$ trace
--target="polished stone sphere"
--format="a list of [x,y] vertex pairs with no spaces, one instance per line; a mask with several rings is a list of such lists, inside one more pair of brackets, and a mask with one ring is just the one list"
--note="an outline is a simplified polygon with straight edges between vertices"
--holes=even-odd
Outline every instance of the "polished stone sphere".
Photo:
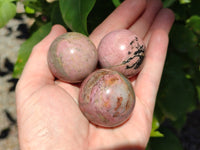
[[81,86],[79,98],[79,106],[82,112],[89,121],[96,125],[106,127],[114,127],[118,126],[122,124],[127,120],[128,120],[133,110],[135,102],[135,96],[134,91],[132,85],[128,79],[120,73],[119,72],[107,69],[99,69],[88,76],[83,82]]
[[85,78],[92,72],[93,72],[96,67],[98,60],[97,51],[95,46],[88,37],[80,33],[74,32],[70,32],[62,35],[55,39],[51,45],[48,54],[48,64],[52,74],[60,80],[71,83],[75,83],[80,82]]
[[122,73],[124,75],[129,78],[133,77],[134,76],[139,72],[141,71],[143,65],[143,61],[145,57],[145,45],[141,39],[132,32],[128,30],[124,29],[120,29],[120,30],[113,31],[107,34],[101,41],[98,48],[98,57],[100,64],[102,68],[107,68],[115,70]]

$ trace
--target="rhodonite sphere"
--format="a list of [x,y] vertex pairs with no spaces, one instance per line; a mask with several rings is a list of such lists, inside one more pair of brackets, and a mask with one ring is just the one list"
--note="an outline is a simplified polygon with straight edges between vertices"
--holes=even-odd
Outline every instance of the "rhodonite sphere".
[[107,68],[115,70],[120,72],[129,78],[134,76],[135,75],[140,71],[141,71],[143,62],[145,55],[145,45],[141,39],[132,32],[128,30],[124,29],[120,29],[120,30],[113,31],[107,34],[101,41],[98,48],[98,57],[100,64],[102,68]]
[[120,73],[116,71],[107,69],[99,69],[88,76],[82,83],[79,95],[79,105],[80,109],[88,120],[94,124],[105,127],[115,127],[123,123],[129,118],[132,113],[134,107],[135,101],[135,96],[134,91],[132,85],[128,79]]
[[97,51],[95,46],[88,37],[80,33],[74,32],[70,32],[62,35],[55,39],[51,45],[49,50],[48,53],[48,64],[51,71],[54,76],[63,81],[71,83],[75,83],[80,82],[92,72],[96,67],[98,60]]

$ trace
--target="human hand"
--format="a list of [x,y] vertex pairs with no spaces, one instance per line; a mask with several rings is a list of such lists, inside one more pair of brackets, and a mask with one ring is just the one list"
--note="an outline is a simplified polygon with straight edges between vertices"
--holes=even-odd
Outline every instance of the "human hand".
[[168,44],[168,34],[175,18],[173,14],[169,9],[162,8],[161,0],[126,0],[101,24],[93,31],[90,37],[93,42],[97,46],[104,35],[111,31],[118,29],[129,29],[143,39],[147,47],[144,67],[137,77],[131,79],[136,96],[136,103],[131,118],[121,126],[109,129],[96,126],[90,123],[81,112],[77,104],[79,87],[75,85],[56,80],[49,70],[47,62],[47,53],[50,45],[56,37],[67,31],[60,25],[55,25],[47,37],[34,47],[32,52],[17,85],[16,92],[17,114],[18,121],[19,141],[21,150],[43,150],[90,149],[145,149],[149,139],[155,102],[165,60]]

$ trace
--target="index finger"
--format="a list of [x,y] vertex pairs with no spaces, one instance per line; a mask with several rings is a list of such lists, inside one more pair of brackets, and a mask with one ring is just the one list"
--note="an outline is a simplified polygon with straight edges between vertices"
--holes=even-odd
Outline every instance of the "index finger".
[[135,93],[136,91],[138,97],[143,101],[151,111],[153,114],[153,111],[157,94],[158,89],[161,78],[167,52],[169,38],[168,40],[168,35],[174,21],[174,15],[172,11],[168,9],[162,9],[159,14],[158,14],[144,40],[147,44],[146,57],[144,62],[144,66],[140,73],[139,74],[136,81],[135,82]]

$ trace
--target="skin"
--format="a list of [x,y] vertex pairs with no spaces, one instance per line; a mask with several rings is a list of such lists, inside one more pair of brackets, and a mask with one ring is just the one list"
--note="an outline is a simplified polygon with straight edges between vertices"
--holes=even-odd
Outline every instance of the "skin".
[[144,40],[147,46],[146,55],[143,68],[137,77],[131,79],[136,96],[136,104],[132,116],[126,123],[119,127],[111,129],[100,128],[90,124],[81,112],[77,104],[79,87],[56,80],[49,70],[47,62],[47,52],[50,45],[56,37],[66,32],[64,28],[59,25],[54,26],[48,36],[35,46],[26,65],[16,88],[16,97],[19,137],[19,141],[21,150],[44,150],[49,149],[53,150],[82,149],[128,149],[145,149],[149,139],[155,102],[156,97],[162,73],[168,46],[168,35],[174,20],[174,15],[171,10],[163,8],[160,0],[125,0],[113,13],[108,16],[106,20],[95,29],[90,36],[91,39],[97,47],[104,34],[117,29],[128,29],[134,32]]

